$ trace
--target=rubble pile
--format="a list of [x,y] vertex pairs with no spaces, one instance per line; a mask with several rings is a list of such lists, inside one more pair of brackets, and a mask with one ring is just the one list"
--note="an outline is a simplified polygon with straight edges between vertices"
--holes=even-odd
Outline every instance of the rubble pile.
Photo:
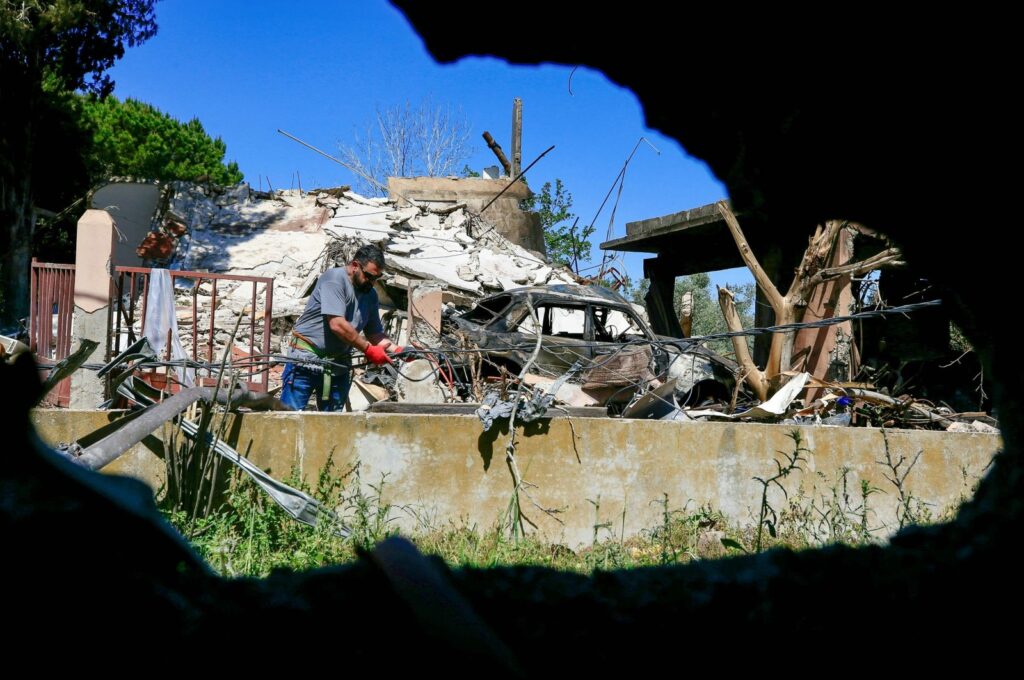
[[[523,415],[542,414],[551,404],[578,409],[593,407],[627,418],[671,420],[754,420],[810,425],[904,427],[992,433],[997,422],[982,411],[957,413],[944,404],[889,394],[874,384],[826,381],[807,373],[784,373],[781,385],[760,399],[740,380],[741,366],[697,344],[653,334],[640,311],[602,286],[579,286],[571,271],[549,265],[543,255],[509,241],[488,221],[456,201],[423,203],[363,197],[346,188],[257,192],[244,183],[226,189],[178,181],[167,188],[156,222],[163,227],[147,236],[162,247],[139,248],[151,254],[147,265],[175,270],[267,278],[273,281],[269,354],[283,354],[289,333],[322,271],[347,264],[361,245],[376,244],[385,253],[386,276],[376,284],[386,333],[412,352],[399,366],[356,368],[348,408],[365,411],[378,402],[395,400],[414,405],[484,404],[478,414],[487,423],[519,403]],[[265,285],[251,280],[199,279],[197,286],[180,277],[175,297],[177,328],[185,355],[216,363],[226,352],[236,367],[248,366],[251,373],[265,371],[270,358],[262,356],[266,324]],[[280,364],[270,371],[269,388],[277,387]]]
[[[466,305],[484,294],[527,285],[570,283],[576,280],[568,270],[550,266],[541,254],[523,248],[502,237],[485,218],[468,213],[464,205],[399,207],[385,198],[366,198],[343,187],[310,191],[286,190],[271,193],[256,191],[244,183],[225,189],[186,182],[174,182],[159,222],[186,225],[170,257],[147,264],[175,269],[273,278],[273,335],[271,353],[280,352],[281,340],[303,308],[317,276],[329,267],[345,264],[360,244],[378,244],[385,253],[388,274],[379,287],[383,311],[404,318],[405,291],[428,282],[452,293],[450,297]],[[254,291],[251,282],[217,281],[217,307],[214,312],[215,354],[222,352],[239,315],[250,313]],[[205,347],[211,305],[202,303],[197,310],[197,335],[191,327],[191,290],[179,290],[179,331],[186,349],[195,341]],[[240,324],[234,343],[241,351],[250,349],[253,329],[262,340],[262,324]],[[256,317],[263,319],[264,285],[256,287]],[[214,285],[205,280],[195,294],[209,301]]]

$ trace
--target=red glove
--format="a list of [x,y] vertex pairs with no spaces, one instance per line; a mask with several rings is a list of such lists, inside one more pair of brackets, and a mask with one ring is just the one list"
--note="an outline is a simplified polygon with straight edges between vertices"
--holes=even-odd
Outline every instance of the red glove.
[[399,354],[401,353],[406,349],[402,346],[398,346],[393,344],[389,348],[389,352],[393,354]]
[[387,354],[384,349],[379,346],[374,345],[370,345],[365,352],[366,358],[375,365],[382,365],[392,363],[391,359]]

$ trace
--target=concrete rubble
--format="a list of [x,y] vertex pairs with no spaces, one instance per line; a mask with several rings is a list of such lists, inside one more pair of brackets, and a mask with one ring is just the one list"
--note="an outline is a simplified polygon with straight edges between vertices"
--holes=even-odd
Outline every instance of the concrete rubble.
[[[439,318],[440,304],[467,306],[483,295],[520,286],[570,283],[576,280],[568,270],[551,266],[541,254],[522,247],[503,237],[487,219],[468,212],[464,205],[440,206],[429,204],[403,207],[385,198],[366,198],[343,187],[309,191],[289,190],[260,193],[245,183],[225,188],[175,181],[165,190],[162,206],[154,217],[154,234],[173,244],[171,248],[147,249],[149,266],[178,270],[273,278],[271,355],[281,353],[295,319],[302,311],[318,275],[328,268],[345,264],[358,247],[371,242],[384,250],[388,273],[378,286],[382,315],[390,333],[406,342],[411,337],[429,346],[430,326],[407,327],[409,292],[439,291],[444,297],[428,301]],[[179,278],[177,291],[179,332],[186,349],[196,342],[201,354],[208,351],[213,282],[204,280],[194,292]],[[218,279],[214,315],[214,357],[221,357],[239,315],[252,315],[253,283]],[[250,354],[262,341],[262,325],[242,322],[234,339],[234,356]],[[264,284],[255,286],[256,319],[264,319]],[[196,295],[196,329],[192,329],[192,295]]]
[[[531,295],[548,296],[580,289],[571,271],[551,265],[542,254],[512,242],[494,224],[456,200],[366,198],[345,188],[256,192],[244,182],[228,189],[177,181],[164,187],[151,231],[138,251],[148,266],[187,271],[269,278],[274,282],[268,354],[285,354],[289,333],[322,271],[348,263],[360,245],[375,244],[385,252],[386,275],[377,285],[385,331],[403,345],[420,349],[396,370],[356,368],[348,407],[365,411],[378,402],[392,400],[425,405],[481,402],[498,380],[504,403],[510,403],[506,389],[520,380],[493,361],[503,352],[459,355],[463,348],[486,346],[458,321],[475,302],[505,291],[538,287]],[[627,418],[674,420],[758,419],[828,425],[858,424],[858,420],[892,426],[897,423],[972,432],[996,430],[985,414],[957,414],[946,408],[800,375],[762,404],[738,388],[715,369],[722,358],[683,347],[673,350],[658,336],[640,334],[621,309],[593,322],[616,330],[611,337],[598,337],[593,364],[572,372],[571,380],[558,380],[567,368],[543,370],[551,358],[548,344],[521,383],[567,407],[606,407]],[[179,278],[176,299],[178,333],[188,357],[195,346],[199,360],[217,362],[224,354],[239,319],[230,354],[235,362],[264,351],[265,284],[224,279],[202,280],[194,290]],[[578,295],[550,313],[545,334],[580,341],[586,332]],[[520,360],[533,351],[529,318],[514,321],[527,336]],[[271,392],[278,386],[282,366],[276,365],[267,378]],[[670,354],[655,376],[655,347]],[[822,391],[817,398],[797,398],[810,384]],[[586,298],[590,307],[628,303]],[[630,328],[634,344],[620,344]],[[265,358],[255,358],[253,366],[265,367]],[[498,345],[515,343],[501,335]]]

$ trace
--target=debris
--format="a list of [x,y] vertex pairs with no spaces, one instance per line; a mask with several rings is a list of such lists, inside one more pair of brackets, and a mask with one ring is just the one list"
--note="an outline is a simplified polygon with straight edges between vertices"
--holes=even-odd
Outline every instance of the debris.
[[1000,430],[997,428],[977,420],[968,423],[962,422],[952,422],[945,430],[951,432],[971,433],[1000,434]]
[[784,415],[791,404],[805,387],[810,375],[809,373],[802,373],[793,377],[788,381],[767,401],[740,414],[740,417],[758,419],[771,418]]
[[675,383],[670,381],[644,394],[635,402],[626,408],[622,414],[622,418],[643,419],[662,419],[678,410],[673,397],[675,390]]
[[[586,392],[582,386],[567,382],[563,382],[555,391],[555,401],[576,407],[595,406],[599,404],[599,400]],[[544,377],[534,374],[528,374],[523,377],[523,382],[532,387],[538,387],[550,392],[555,380],[551,378]]]
[[76,463],[92,470],[100,469],[125,453],[164,423],[176,417],[193,403],[200,400],[224,403],[231,409],[244,405],[283,410],[289,410],[275,399],[266,395],[254,395],[240,385],[230,389],[197,387],[185,389],[162,401],[146,407],[144,411],[122,427],[94,444],[69,456]]
[[396,390],[398,400],[416,403],[435,404],[444,403],[448,400],[448,396],[440,383],[435,366],[428,359],[418,359],[403,364],[397,369]]
[[62,360],[53,367],[41,389],[39,402],[59,383],[80,368],[92,354],[98,346],[98,342],[92,340],[84,339],[80,343],[76,351]]
[[[735,384],[735,365],[711,351],[677,339],[656,336],[628,302],[606,287],[561,285],[521,288],[483,298],[469,311],[446,315],[443,330],[450,346],[461,347],[455,338],[462,337],[471,346],[484,351],[485,374],[493,374],[499,365],[517,374],[537,344],[539,332],[541,344],[533,375],[551,379],[566,372],[572,364],[582,362],[583,373],[574,381],[581,386],[558,400],[573,405],[604,404],[609,401],[625,403],[652,384],[656,377],[670,381],[675,385],[676,395],[687,394],[700,382],[720,383],[718,391],[727,400]],[[527,299],[533,299],[540,326],[535,329],[527,309]],[[531,378],[531,384],[538,384],[538,378]]]
[[13,363],[18,355],[29,351],[29,346],[11,337],[0,335],[0,358],[9,363]]
[[807,373],[801,373],[794,376],[767,401],[744,411],[732,414],[708,409],[682,409],[677,413],[671,413],[661,419],[674,420],[693,420],[699,418],[722,418],[731,420],[750,419],[760,420],[775,419],[787,413],[791,404],[805,387],[811,376]]

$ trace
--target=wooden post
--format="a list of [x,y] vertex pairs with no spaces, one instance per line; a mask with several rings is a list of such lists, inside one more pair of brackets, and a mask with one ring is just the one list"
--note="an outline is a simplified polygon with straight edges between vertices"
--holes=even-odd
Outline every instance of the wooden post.
[[504,153],[501,147],[489,132],[490,131],[484,131],[482,136],[503,167],[507,175],[511,177],[515,176],[512,172],[512,165]]
[[517,97],[513,103],[512,140],[512,168],[510,174],[511,177],[516,177],[520,173],[522,157],[521,140],[522,142],[522,99]]

